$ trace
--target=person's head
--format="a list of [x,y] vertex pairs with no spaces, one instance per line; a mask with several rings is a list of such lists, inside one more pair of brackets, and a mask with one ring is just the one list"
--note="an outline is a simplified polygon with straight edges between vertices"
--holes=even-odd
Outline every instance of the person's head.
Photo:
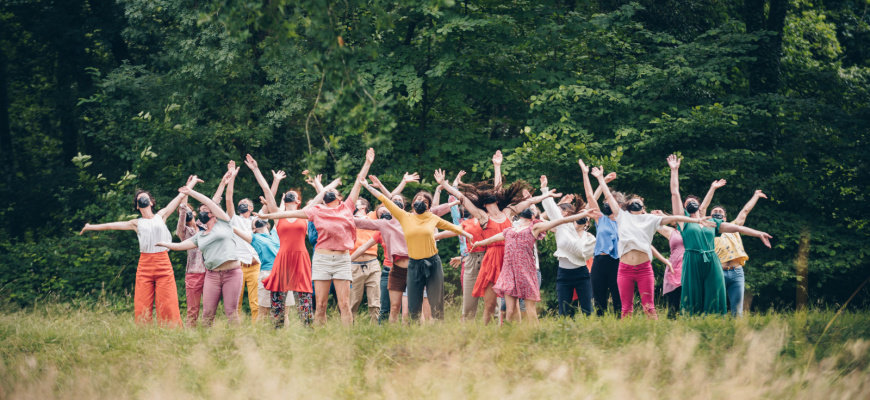
[[283,194],[283,201],[286,209],[287,205],[294,204],[298,207],[301,203],[301,196],[297,190],[289,190]]
[[459,210],[461,218],[464,219],[468,219],[472,218],[472,216],[470,212],[463,206],[459,206]]
[[270,225],[268,221],[261,219],[256,219],[253,223],[253,229],[254,233],[259,233],[268,234],[268,233],[270,229]]
[[323,203],[331,207],[336,205],[341,202],[342,198],[340,193],[335,189],[328,189],[324,195],[323,199]]
[[686,197],[684,204],[684,208],[689,214],[693,214],[697,212],[700,208],[701,203],[699,197],[692,195]]
[[406,198],[400,194],[396,194],[391,196],[390,199],[395,204],[404,210],[408,210],[407,206],[406,208],[408,202]]
[[153,211],[156,206],[155,198],[153,196],[150,192],[145,190],[140,189],[135,192],[133,197],[134,211],[138,211],[141,213],[146,209],[151,209],[153,213]]
[[527,207],[516,214],[519,218],[527,220],[531,220],[539,218],[539,212],[536,207]]
[[392,219],[392,215],[386,207],[382,204],[380,204],[375,210],[377,218],[380,219],[388,219],[388,220]]
[[578,213],[582,211],[586,206],[586,204],[579,195],[575,195],[573,202],[569,203],[562,203],[558,205],[561,211],[562,217],[568,217]]
[[485,181],[472,184],[460,184],[461,189],[469,200],[479,209],[484,210],[491,205],[495,205],[500,211],[512,205],[523,201],[523,191],[532,188],[526,181],[517,181],[506,187],[495,187],[490,181]]
[[241,216],[245,217],[249,217],[254,208],[253,203],[249,198],[244,198],[238,202],[237,209],[237,213]]
[[183,216],[185,220],[185,224],[190,227],[195,227],[196,225],[196,216],[194,212],[190,210],[187,210]]
[[622,206],[625,210],[633,214],[641,214],[645,213],[645,207],[644,200],[642,197],[635,195],[631,195],[626,198],[625,204]]
[[[626,197],[624,193],[616,191],[612,191],[612,195],[621,208],[625,209]],[[606,198],[602,205],[601,209],[602,213],[606,216],[610,216],[612,214],[612,210],[608,201],[607,202]]]
[[420,214],[424,213],[430,209],[433,202],[433,197],[431,193],[424,191],[419,191],[414,197],[412,203],[412,207],[415,213]]
[[206,224],[214,218],[214,215],[206,205],[201,205],[198,209],[198,218],[201,223]]
[[360,217],[364,217],[367,215],[371,208],[370,202],[364,198],[359,197],[356,202],[356,208],[355,215]]
[[726,216],[727,217],[726,209],[721,205],[715,205],[711,211],[711,215],[713,218],[720,219],[723,221],[727,222]]

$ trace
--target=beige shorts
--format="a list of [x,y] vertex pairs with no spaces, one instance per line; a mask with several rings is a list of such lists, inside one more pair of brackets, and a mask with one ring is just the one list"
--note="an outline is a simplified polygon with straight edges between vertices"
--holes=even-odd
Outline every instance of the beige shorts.
[[349,254],[331,255],[315,253],[312,262],[312,281],[345,280],[352,281],[352,276],[351,259]]
[[[265,288],[263,282],[270,274],[272,270],[266,271],[261,270],[259,274],[258,289],[258,304],[260,307],[271,308],[271,292]],[[294,292],[287,292],[285,303],[286,307],[287,306],[295,305],[294,296],[291,294]]]

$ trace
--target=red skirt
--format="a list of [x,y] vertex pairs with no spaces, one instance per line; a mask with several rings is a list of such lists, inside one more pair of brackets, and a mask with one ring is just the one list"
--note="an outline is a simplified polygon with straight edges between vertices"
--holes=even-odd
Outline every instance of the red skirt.
[[479,273],[473,289],[472,295],[475,297],[483,297],[487,287],[491,284],[494,285],[498,280],[504,260],[504,245],[495,245],[493,246],[488,246],[486,252],[482,261]]
[[275,259],[272,270],[269,276],[263,280],[264,288],[273,292],[284,292],[291,291],[303,293],[312,293],[311,266],[311,260],[307,251],[279,251]]

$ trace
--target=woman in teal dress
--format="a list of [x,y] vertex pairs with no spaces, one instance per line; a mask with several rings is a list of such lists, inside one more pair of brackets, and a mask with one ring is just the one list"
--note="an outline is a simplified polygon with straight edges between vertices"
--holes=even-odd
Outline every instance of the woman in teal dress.
[[[685,251],[683,260],[681,310],[688,315],[707,313],[725,315],[727,311],[727,301],[724,277],[719,259],[715,252],[714,239],[722,233],[737,232],[745,235],[758,237],[769,248],[771,235],[764,232],[714,219],[716,228],[704,227],[698,224],[688,224],[678,223],[678,229],[682,235]],[[679,191],[679,168],[681,160],[674,155],[669,155],[668,162],[671,172],[670,186],[673,214],[700,217],[700,201],[698,197],[690,195],[683,201]]]

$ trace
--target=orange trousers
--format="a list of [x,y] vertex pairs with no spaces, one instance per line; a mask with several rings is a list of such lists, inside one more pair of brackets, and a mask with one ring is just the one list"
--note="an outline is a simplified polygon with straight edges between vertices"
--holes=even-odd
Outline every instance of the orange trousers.
[[158,253],[141,253],[137,269],[134,293],[134,313],[136,322],[144,324],[150,323],[152,319],[152,314],[156,302],[157,319],[160,324],[176,327],[182,326],[180,314],[177,289],[173,270],[167,251]]

